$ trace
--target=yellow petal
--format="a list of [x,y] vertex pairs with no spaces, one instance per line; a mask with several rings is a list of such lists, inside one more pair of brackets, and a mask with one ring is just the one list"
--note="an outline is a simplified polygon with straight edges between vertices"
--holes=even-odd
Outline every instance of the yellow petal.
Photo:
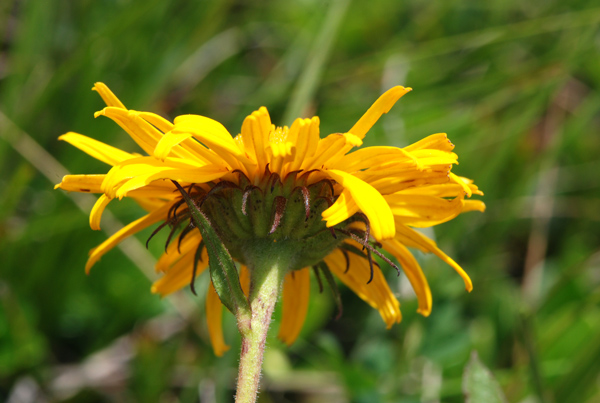
[[450,151],[454,149],[454,146],[448,138],[446,133],[436,133],[425,138],[415,143],[404,148],[406,151],[411,152],[421,149],[435,149],[445,151]]
[[316,151],[320,139],[319,134],[319,117],[314,117],[311,119],[306,119],[296,120],[292,126],[292,129],[296,130],[295,125],[297,125],[297,129],[296,153],[294,159],[288,168],[290,172],[300,169],[304,162],[312,158]]
[[244,120],[241,133],[246,151],[252,161],[256,162],[258,169],[264,168],[268,162],[266,151],[266,146],[267,146],[271,129],[271,124],[270,117],[266,108],[262,107],[257,111],[255,111]]
[[361,170],[392,161],[398,163],[405,162],[409,168],[411,166],[418,167],[418,160],[413,156],[402,148],[383,146],[373,146],[360,149],[346,155],[331,168],[338,168],[348,172]]
[[486,208],[485,204],[481,201],[477,200],[465,200],[464,203],[463,207],[462,212],[477,211],[484,212]]
[[108,106],[112,106],[121,108],[125,109],[125,106],[121,102],[104,83],[100,82],[96,82],[92,90],[97,91],[106,104]]
[[467,196],[470,197],[472,196],[472,191],[468,184],[459,177],[456,175],[452,173],[450,173],[450,179],[461,186]]
[[360,210],[358,206],[352,197],[348,189],[344,189],[344,190],[333,205],[322,213],[323,219],[327,221],[327,227],[331,227],[336,225],[352,216]]
[[243,293],[248,297],[249,296],[250,280],[250,274],[248,268],[244,265],[240,265],[240,269],[239,276],[240,282],[242,289]]
[[304,269],[293,271],[285,276],[283,288],[283,299],[282,318],[278,337],[288,346],[292,345],[297,338],[304,324],[308,309],[310,286],[310,271],[308,267]]
[[165,134],[173,128],[173,124],[166,119],[159,115],[153,113],[147,112],[137,112],[138,117],[143,119],[157,128]]
[[426,278],[420,266],[414,257],[406,247],[394,239],[382,241],[385,250],[389,252],[397,259],[410,282],[417,296],[419,307],[417,312],[425,316],[430,316],[432,305],[432,298],[431,291]]
[[332,166],[352,148],[362,145],[362,141],[358,137],[351,133],[334,133],[323,139],[320,139],[315,153],[313,158],[305,160],[302,165],[302,168],[307,170],[314,169],[320,169]]
[[425,252],[430,252],[436,255],[443,261],[449,265],[460,275],[464,282],[466,290],[469,292],[473,290],[472,281],[468,275],[457,263],[438,248],[434,241],[433,241],[422,234],[404,225],[401,224],[397,225],[396,240],[403,244],[416,247]]
[[160,209],[156,210],[145,216],[127,225],[98,246],[90,251],[90,255],[86,264],[86,273],[88,273],[92,266],[105,254],[127,237],[140,231],[155,223],[166,219],[168,211],[172,204],[170,203],[164,206]]
[[[391,291],[380,269],[374,265],[373,280],[367,285],[370,275],[370,271],[369,264],[366,259],[361,258],[353,253],[347,253],[350,260],[350,268],[346,273],[346,264],[345,257],[339,249],[337,249],[324,259],[330,270],[347,286],[362,299],[374,308],[378,310],[388,329],[395,323],[399,323],[401,319],[400,305],[398,301]],[[360,247],[355,242],[355,246]]]
[[83,135],[72,132],[68,132],[57,139],[65,141],[93,157],[105,163],[113,166],[121,162],[134,157],[135,156],[131,154]]
[[[195,249],[190,251],[175,262],[171,268],[167,271],[165,275],[158,280],[153,284],[151,289],[152,293],[158,293],[163,297],[169,294],[177,291],[186,286],[190,285],[192,280],[193,268],[195,257]],[[202,254],[202,258],[197,265],[196,277],[202,273],[208,266],[208,258],[206,249],[203,249]]]
[[156,272],[162,272],[166,273],[181,257],[190,253],[195,253],[202,240],[202,238],[199,231],[191,231],[179,244],[179,239],[174,239],[168,246],[165,252],[161,255],[156,264],[155,267]]
[[227,172],[225,168],[210,166],[203,166],[193,161],[171,158],[169,158],[163,162],[152,157],[137,157],[126,161],[112,168],[107,175],[102,185],[103,191],[111,197],[117,197],[121,198],[125,196],[127,192],[149,184],[154,181],[161,179],[169,179],[193,183],[208,181],[219,178]]
[[136,115],[133,110],[131,115],[129,110],[109,106],[100,111],[95,113],[94,117],[103,116],[107,116],[115,122],[126,131],[135,142],[149,155],[153,152],[162,135],[158,130],[150,131],[146,131],[139,127],[138,123],[134,121]]
[[[369,218],[372,235],[378,240],[392,238],[395,233],[395,228],[393,215],[387,203],[381,194],[374,188],[367,183],[348,173],[337,170],[328,170],[324,172],[335,180],[346,189],[348,189],[352,197],[360,209]],[[337,200],[331,208],[337,204]]]
[[111,200],[103,193],[98,199],[94,205],[91,211],[89,219],[90,226],[92,230],[100,230],[100,223],[102,214],[105,208]]
[[210,339],[214,352],[216,356],[222,356],[231,347],[225,343],[223,334],[222,321],[222,315],[223,307],[211,281],[210,281],[206,298],[206,317]]
[[167,156],[171,153],[171,150],[185,140],[192,137],[192,133],[177,133],[169,132],[161,138],[156,147],[153,154],[155,157],[160,159],[164,161]]
[[450,220],[459,215],[462,211],[464,202],[462,195],[451,200],[447,199],[423,195],[418,195],[412,194],[408,195],[398,193],[390,195],[385,195],[384,198],[388,203],[396,220],[414,227],[430,227]]
[[73,191],[87,193],[104,193],[101,189],[101,185],[106,175],[68,175],[64,176],[60,184],[55,185],[54,190],[59,188],[68,191]]
[[387,91],[378,98],[375,102],[359,120],[349,131],[351,133],[362,139],[363,139],[372,126],[376,123],[383,114],[387,113],[396,102],[404,95],[412,90],[411,88],[407,88],[400,86],[396,86]]
[[176,118],[174,127],[171,133],[190,133],[197,139],[211,149],[225,161],[232,170],[240,169],[248,175],[249,169],[254,169],[255,163],[247,157],[240,150],[236,143],[230,134],[220,123],[208,118],[197,115],[184,115]]

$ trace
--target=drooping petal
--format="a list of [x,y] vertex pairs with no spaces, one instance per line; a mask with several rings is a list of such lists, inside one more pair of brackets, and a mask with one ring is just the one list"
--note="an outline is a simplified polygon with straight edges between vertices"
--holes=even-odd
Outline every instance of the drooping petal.
[[214,352],[216,356],[222,356],[226,351],[230,349],[230,346],[225,343],[223,333],[222,322],[223,306],[213,285],[210,281],[206,298],[206,319],[211,343]]
[[[374,308],[378,310],[388,328],[401,321],[400,304],[389,288],[388,284],[379,267],[374,265],[373,280],[367,285],[370,275],[369,263],[364,259],[352,253],[348,253],[350,261],[350,269],[346,272],[345,257],[339,249],[337,249],[324,259],[331,271],[347,286],[362,299]],[[361,248],[355,243],[357,247]]]
[[172,204],[168,203],[160,209],[156,210],[145,216],[127,225],[98,246],[90,251],[90,255],[86,264],[86,273],[88,273],[92,266],[105,254],[127,237],[140,231],[155,223],[166,219],[168,211]]
[[94,205],[91,211],[89,219],[90,226],[92,230],[100,230],[100,223],[102,214],[105,208],[111,200],[103,193],[98,199]]
[[[367,183],[348,173],[337,170],[328,170],[324,172],[335,180],[346,189],[348,189],[352,197],[360,209],[369,219],[371,228],[371,232],[377,240],[392,238],[395,233],[395,228],[393,215],[389,206],[381,194],[374,188]],[[337,202],[331,208],[333,208]]]
[[310,271],[308,267],[300,270],[292,271],[285,276],[283,290],[283,301],[282,318],[280,328],[278,335],[279,339],[289,346],[292,345],[297,338],[304,324],[308,310],[309,297],[310,291]]
[[121,162],[135,157],[135,156],[119,149],[83,135],[72,132],[68,132],[57,139],[65,141],[95,158],[112,166],[113,166]]
[[400,86],[396,86],[387,91],[379,97],[371,107],[367,111],[349,131],[351,133],[362,139],[363,139],[372,126],[376,123],[383,114],[387,113],[396,102],[404,95],[412,90],[411,88],[407,88]]
[[461,277],[465,283],[465,287],[468,292],[472,291],[473,287],[471,279],[465,271],[452,259],[437,247],[436,243],[422,234],[400,223],[396,227],[396,240],[405,245],[416,247],[425,252],[430,252],[436,255],[443,261],[452,267]]
[[394,239],[382,241],[383,247],[397,259],[410,282],[417,296],[419,307],[417,312],[425,316],[429,316],[432,308],[432,298],[431,291],[426,278],[418,262],[407,248],[399,242]]

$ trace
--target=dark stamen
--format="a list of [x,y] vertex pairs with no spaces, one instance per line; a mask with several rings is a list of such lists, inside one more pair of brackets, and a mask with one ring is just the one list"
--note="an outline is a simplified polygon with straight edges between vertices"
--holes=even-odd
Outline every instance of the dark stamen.
[[319,286],[319,293],[322,293],[323,291],[323,286],[319,271],[317,266],[312,266],[314,272]]
[[166,252],[171,240],[173,236],[178,230],[181,222],[177,222],[177,223],[173,225],[169,234],[166,241],[165,246],[165,252]]
[[195,280],[197,272],[198,265],[198,261],[201,260],[201,256],[202,252],[203,244],[201,243],[196,250],[195,255],[192,275],[190,283],[190,288],[193,294],[197,296],[197,294],[195,288]]
[[368,243],[370,236],[370,222],[367,216],[363,213],[359,213],[361,212],[355,214],[364,220],[362,221],[365,223],[366,227],[364,242],[367,243]]
[[186,236],[189,233],[196,227],[193,221],[194,220],[190,220],[189,224],[183,229],[178,238],[177,250],[181,255],[180,247],[183,240]]
[[165,222],[159,225],[152,233],[149,237],[146,242],[146,249],[148,249],[150,240],[162,229],[168,224],[169,224],[169,221],[165,221]]
[[168,220],[172,219],[177,220],[177,210],[184,202],[183,198],[182,200],[181,198],[180,200],[173,204],[169,210],[167,216]]
[[372,281],[374,277],[374,274],[373,261],[370,249],[367,249],[367,254],[369,263],[370,271],[370,277],[367,283],[368,284],[370,284]]
[[278,227],[284,214],[287,201],[286,197],[280,196],[276,196],[274,200],[275,207],[275,211],[272,226],[270,230],[269,235],[274,233]]
[[343,254],[345,258],[346,264],[346,268],[344,272],[345,275],[349,270],[350,268],[350,259],[347,251],[343,249],[340,249]]
[[396,269],[398,277],[400,275],[400,271],[399,267],[379,251],[369,244],[367,243],[363,243],[364,239],[358,236],[352,232],[340,229],[335,230],[343,234],[352,238],[352,239],[366,247],[369,251],[375,254],[391,266]]

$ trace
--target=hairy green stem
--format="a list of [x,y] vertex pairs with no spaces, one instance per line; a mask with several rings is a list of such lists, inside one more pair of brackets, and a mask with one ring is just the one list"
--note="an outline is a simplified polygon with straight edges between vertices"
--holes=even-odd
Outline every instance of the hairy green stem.
[[263,265],[251,271],[251,282],[249,299],[251,308],[251,317],[244,315],[238,317],[238,327],[242,340],[241,352],[236,395],[236,403],[252,403],[256,401],[260,382],[261,369],[267,334],[275,306],[287,267],[278,262],[270,265]]

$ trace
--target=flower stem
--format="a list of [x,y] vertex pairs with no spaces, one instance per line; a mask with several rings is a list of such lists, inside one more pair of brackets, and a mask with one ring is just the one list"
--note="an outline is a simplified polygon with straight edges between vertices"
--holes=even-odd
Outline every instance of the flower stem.
[[267,334],[276,302],[278,297],[286,268],[278,262],[274,264],[267,265],[251,271],[251,282],[249,298],[251,309],[251,317],[238,317],[238,328],[240,332],[242,341],[241,346],[241,352],[236,397],[236,403],[254,403],[257,397],[260,381],[261,370]]

